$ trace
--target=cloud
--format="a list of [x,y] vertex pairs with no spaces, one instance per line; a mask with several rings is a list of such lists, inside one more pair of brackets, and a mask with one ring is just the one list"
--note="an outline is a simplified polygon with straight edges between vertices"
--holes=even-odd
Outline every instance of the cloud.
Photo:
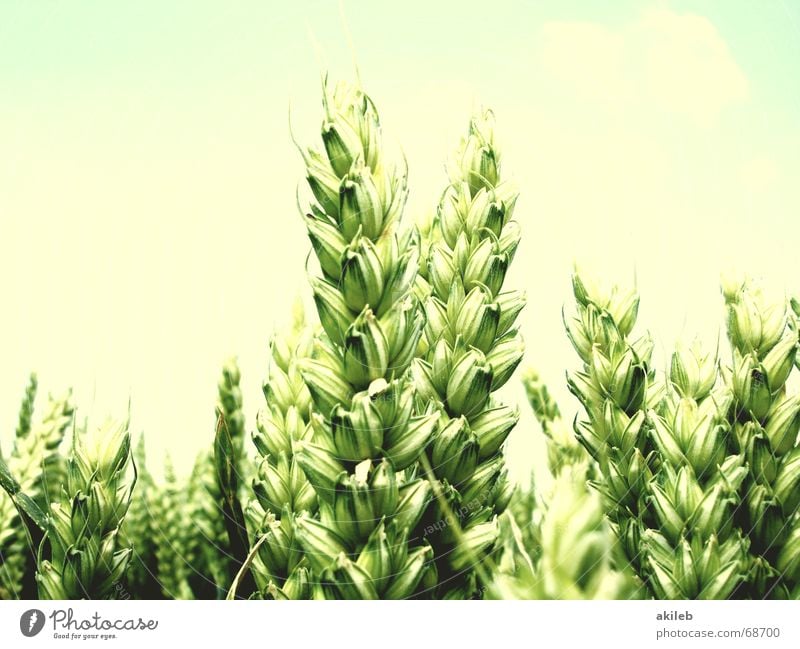
[[723,38],[708,19],[694,14],[677,14],[667,10],[654,10],[646,13],[635,28],[644,44],[647,81],[651,96],[667,109],[685,114],[699,122],[711,122],[726,106],[747,98],[748,86],[745,76],[732,57]]
[[705,125],[712,123],[725,107],[746,99],[748,92],[747,79],[733,58],[723,38],[707,18],[694,14],[680,14],[667,10],[660,9],[645,12],[635,20],[618,27],[610,27],[594,23],[566,21],[547,22],[542,28],[537,56],[544,70],[581,95],[607,105],[640,104],[643,108],[658,109],[685,116],[697,123]]

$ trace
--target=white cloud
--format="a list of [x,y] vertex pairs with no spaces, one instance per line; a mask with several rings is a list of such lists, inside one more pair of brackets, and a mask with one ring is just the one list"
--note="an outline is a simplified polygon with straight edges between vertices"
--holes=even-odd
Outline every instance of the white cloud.
[[723,38],[707,18],[693,14],[679,14],[666,10],[655,10],[646,13],[634,29],[639,32],[645,53],[644,61],[650,95],[666,109],[685,114],[702,123],[709,123],[728,105],[747,98],[748,86],[745,76],[732,57]]
[[681,14],[661,9],[646,12],[630,23],[614,28],[593,23],[564,21],[548,22],[543,27],[537,57],[545,71],[570,86],[579,94],[607,105],[635,102],[651,109],[660,109],[683,115],[700,124],[711,124],[724,108],[746,98],[748,91],[747,79],[733,58],[723,38],[707,18],[694,14]]

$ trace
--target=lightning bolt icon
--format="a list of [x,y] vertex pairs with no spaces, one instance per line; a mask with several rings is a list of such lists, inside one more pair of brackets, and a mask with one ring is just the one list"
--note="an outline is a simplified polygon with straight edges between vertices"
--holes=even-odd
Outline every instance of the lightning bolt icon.
[[38,618],[37,611],[36,613],[35,611],[31,613],[29,620],[29,631],[33,631],[32,630]]

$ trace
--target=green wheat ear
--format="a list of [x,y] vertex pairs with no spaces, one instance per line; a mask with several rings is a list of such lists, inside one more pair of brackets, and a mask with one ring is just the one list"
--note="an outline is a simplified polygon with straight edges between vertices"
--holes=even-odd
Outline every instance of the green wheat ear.
[[653,344],[648,335],[633,339],[640,298],[634,290],[605,289],[587,276],[576,271],[572,278],[576,306],[574,315],[564,317],[567,333],[582,363],[581,369],[568,374],[568,388],[580,402],[585,415],[575,420],[575,435],[597,465],[598,476],[594,483],[602,495],[609,519],[631,566],[640,579],[646,580],[647,568],[641,549],[641,539],[649,514],[650,483],[658,460],[646,423],[647,409],[661,399],[664,387],[657,382],[651,364]]
[[413,414],[415,384],[408,372],[422,330],[422,317],[415,304],[413,290],[419,262],[418,236],[399,224],[407,196],[405,168],[392,161],[383,146],[376,104],[357,86],[324,82],[322,146],[304,151],[308,183],[313,198],[304,220],[322,275],[311,280],[315,303],[324,334],[316,338],[313,354],[298,365],[311,397],[312,440],[295,442],[293,454],[318,496],[319,518],[308,514],[294,518],[294,532],[325,598],[406,598],[435,581],[429,543],[410,536],[428,502],[427,483],[415,475],[414,465],[429,442],[436,414]]
[[[531,408],[547,439],[548,468],[553,476],[557,475],[562,467],[575,464],[589,459],[585,449],[575,437],[570,427],[562,418],[560,408],[535,370],[528,368],[522,378],[524,388]],[[593,476],[590,470],[590,478]]]
[[[34,501],[38,509],[47,512],[50,502],[59,498],[62,484],[66,477],[66,459],[59,453],[66,431],[73,422],[73,409],[71,394],[56,398],[50,395],[41,415],[36,418],[33,406],[37,385],[36,378],[33,374],[26,389],[20,409],[19,421],[13,447],[7,459],[8,470],[19,484],[19,491]],[[35,573],[37,544],[31,543],[28,532],[16,512],[14,501],[4,493],[0,491],[0,598],[34,598],[36,590]]]
[[312,435],[309,419],[311,403],[311,396],[300,371],[300,363],[312,355],[314,333],[312,327],[306,324],[302,303],[298,301],[294,304],[292,325],[272,336],[270,347],[271,356],[268,377],[263,387],[266,405],[259,413],[253,440],[260,458],[253,486],[254,497],[249,504],[247,513],[255,540],[250,552],[255,554],[252,568],[261,597],[277,599],[306,599],[321,595],[321,589],[313,587],[315,582],[308,561],[304,560],[295,532],[295,518],[304,513],[314,516],[318,510],[317,494],[299,464],[295,452],[298,443],[310,440]]
[[31,373],[28,384],[26,387],[24,396],[21,402],[16,433],[16,438],[26,437],[30,432],[35,400],[38,388],[38,379],[35,373]]
[[642,595],[630,571],[617,569],[619,558],[615,554],[616,540],[605,516],[605,509],[599,493],[589,485],[588,478],[596,473],[596,469],[591,459],[574,438],[560,415],[560,410],[536,372],[527,370],[523,381],[532,409],[547,438],[548,467],[555,480],[548,491],[535,497],[533,493],[516,492],[510,507],[514,515],[505,514],[503,520],[507,533],[493,594],[506,598],[567,599],[627,599]]
[[218,478],[216,463],[213,454],[209,452],[201,452],[197,458],[186,488],[189,497],[182,498],[184,512],[183,516],[188,517],[186,536],[186,548],[193,560],[188,562],[189,571],[189,583],[195,599],[224,599],[235,572],[231,567],[228,530],[223,506],[224,498]]
[[51,504],[45,544],[41,550],[36,579],[39,585],[39,596],[43,599],[104,599],[113,596],[122,581],[132,550],[121,545],[120,529],[129,505],[134,481],[128,474],[130,459],[130,438],[126,424],[108,422],[101,427],[76,435],[68,462],[67,478],[60,501]]
[[794,597],[800,586],[800,570],[798,505],[800,501],[800,448],[797,443],[800,426],[800,396],[786,387],[798,356],[797,302],[769,298],[751,281],[728,281],[722,282],[727,314],[727,331],[733,355],[733,365],[725,374],[726,385],[732,395],[728,417],[738,452],[743,455],[746,475],[741,488],[743,504],[742,528],[749,542],[750,558],[746,581],[746,594],[755,597]]
[[436,220],[423,228],[426,268],[415,290],[423,299],[421,309],[427,323],[412,366],[419,406],[434,407],[438,422],[425,458],[430,466],[434,492],[442,495],[420,524],[419,533],[427,537],[434,548],[439,585],[435,595],[446,598],[470,598],[479,594],[478,573],[498,541],[497,515],[503,512],[513,490],[507,479],[502,450],[505,440],[515,425],[520,414],[493,396],[509,379],[522,357],[524,346],[515,321],[526,301],[522,292],[504,290],[504,279],[520,240],[519,227],[512,217],[518,194],[513,186],[502,178],[499,150],[494,139],[494,117],[489,110],[474,115],[468,131],[448,164],[450,182],[439,203]]
[[[227,577],[224,582],[226,586],[232,583],[248,555],[250,543],[241,498],[246,480],[244,441],[245,435],[245,419],[242,407],[242,394],[240,386],[240,373],[235,359],[231,359],[224,364],[221,377],[218,384],[217,423],[214,447],[214,459],[220,499],[221,512],[227,532]],[[246,598],[254,591],[255,583],[248,572],[239,582],[239,596]]]
[[[207,584],[205,574],[200,572],[202,568],[199,549],[202,543],[211,542],[205,538],[199,538],[200,518],[196,511],[196,488],[193,481],[178,481],[171,461],[168,456],[165,461],[164,485],[157,485],[152,501],[152,515],[151,520],[154,532],[157,578],[163,598],[184,600],[196,598],[189,581],[200,573],[203,580],[203,586]],[[205,469],[209,464],[204,456],[202,462],[196,463],[193,478],[199,465]]]
[[650,569],[650,583],[657,597],[672,599],[723,599],[732,595],[744,577],[747,545],[741,534],[731,523],[739,502],[738,490],[746,473],[741,455],[730,452],[733,446],[727,415],[731,398],[723,386],[718,386],[718,361],[715,353],[707,353],[696,343],[689,347],[679,346],[672,356],[664,400],[648,413],[651,432],[660,456],[660,465],[652,482],[650,502],[655,518],[643,535],[643,547]]
[[562,466],[556,477],[546,509],[542,517],[540,536],[542,547],[534,590],[538,598],[553,599],[628,599],[636,595],[636,586],[629,573],[614,569],[614,536],[605,517],[600,495],[587,484],[588,461]]
[[[9,599],[23,597],[26,564],[32,562],[28,559],[33,555],[27,549],[25,535],[19,524],[21,522],[17,516],[12,498],[4,492],[0,490],[0,599]],[[38,386],[36,374],[31,374],[20,407],[16,432],[16,439],[27,437],[30,431],[35,398]],[[13,463],[13,458],[20,460],[20,451],[15,443],[9,461]]]

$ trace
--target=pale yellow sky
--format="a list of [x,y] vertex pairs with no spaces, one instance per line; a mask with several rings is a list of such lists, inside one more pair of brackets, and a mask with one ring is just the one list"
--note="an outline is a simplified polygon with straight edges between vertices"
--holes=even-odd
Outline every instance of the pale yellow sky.
[[[251,2],[223,11],[214,3],[197,3],[190,12],[144,2],[135,12],[98,5],[75,15],[57,7],[0,9],[0,55],[11,67],[0,70],[0,144],[0,271],[5,318],[0,345],[0,442],[7,448],[28,371],[37,370],[44,391],[73,386],[82,414],[123,416],[131,398],[134,431],[144,430],[155,464],[168,451],[181,471],[212,438],[216,382],[222,361],[231,354],[240,357],[249,425],[255,421],[273,326],[286,321],[294,295],[308,292],[304,272],[308,245],[294,201],[303,166],[289,136],[289,110],[298,139],[307,142],[319,125],[319,68],[351,76],[350,56],[334,4],[310,2],[272,12]],[[395,14],[363,3],[345,3],[364,84],[379,106],[388,141],[402,148],[410,163],[410,218],[433,208],[444,185],[443,161],[460,136],[474,107],[488,105],[495,109],[506,170],[522,188],[517,213],[524,236],[508,285],[527,290],[530,304],[522,318],[529,363],[537,366],[569,413],[575,405],[564,389],[564,372],[577,361],[562,331],[561,307],[570,300],[569,276],[574,260],[589,264],[605,277],[637,282],[642,294],[641,322],[657,339],[657,360],[665,360],[676,338],[701,334],[714,344],[722,317],[718,288],[719,271],[732,267],[764,277],[776,290],[800,292],[797,258],[800,154],[800,85],[797,16],[779,3],[765,3],[751,14],[727,3],[629,2],[604,10],[601,3],[500,2],[490,22],[478,11],[454,11],[419,3]],[[518,478],[542,458],[537,430],[527,415],[509,444],[509,463]],[[522,390],[513,382],[507,399],[523,402]]]

